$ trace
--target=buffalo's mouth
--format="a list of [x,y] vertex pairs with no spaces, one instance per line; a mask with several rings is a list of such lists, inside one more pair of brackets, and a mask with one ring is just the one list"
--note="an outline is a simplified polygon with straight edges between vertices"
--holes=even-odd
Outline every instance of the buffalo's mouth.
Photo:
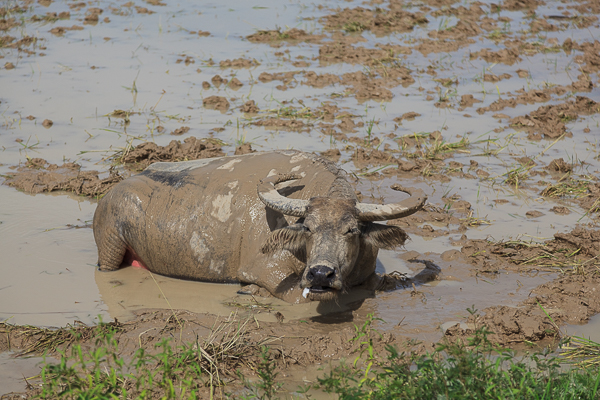
[[302,294],[304,298],[307,298],[309,294],[311,295],[315,295],[319,297],[323,295],[334,295],[336,291],[338,290],[329,286],[314,286],[310,287],[305,287]]

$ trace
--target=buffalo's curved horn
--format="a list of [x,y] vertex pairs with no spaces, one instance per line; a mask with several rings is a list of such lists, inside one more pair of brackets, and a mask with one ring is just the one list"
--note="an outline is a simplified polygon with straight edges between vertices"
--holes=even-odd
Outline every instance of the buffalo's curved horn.
[[410,194],[410,198],[401,201],[397,203],[380,205],[364,203],[358,203],[356,206],[359,212],[359,220],[367,222],[368,221],[382,221],[405,217],[413,214],[421,209],[427,200],[427,197],[421,189],[410,189],[404,188],[397,184],[393,184],[390,188]]
[[286,215],[298,217],[305,217],[306,215],[308,204],[308,200],[296,199],[292,199],[282,196],[275,188],[276,184],[301,178],[301,176],[296,174],[278,174],[261,180],[257,187],[258,195],[260,199],[267,207],[280,212]]

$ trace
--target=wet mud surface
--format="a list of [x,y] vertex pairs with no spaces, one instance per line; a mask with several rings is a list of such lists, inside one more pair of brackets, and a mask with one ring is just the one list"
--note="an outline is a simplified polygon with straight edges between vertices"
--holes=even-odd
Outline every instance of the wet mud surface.
[[[438,341],[468,337],[476,327],[487,325],[495,342],[515,347],[526,342],[552,346],[563,333],[563,327],[589,323],[600,310],[600,88],[600,8],[596,1],[546,1],[458,2],[443,0],[416,3],[391,1],[332,1],[319,5],[266,3],[256,8],[235,0],[211,7],[186,2],[177,5],[137,1],[90,4],[64,1],[13,1],[0,7],[0,155],[0,230],[7,261],[0,268],[0,274],[16,277],[0,287],[0,318],[17,323],[0,336],[0,351],[28,349],[37,339],[19,332],[19,325],[66,326],[65,318],[92,324],[99,313],[105,321],[117,318],[125,353],[134,351],[141,336],[148,347],[165,337],[207,336],[217,320],[229,326],[253,314],[260,323],[247,325],[247,340],[252,343],[274,338],[283,371],[350,357],[354,349],[349,339],[370,313],[386,321],[375,325],[382,334],[377,350],[389,343],[422,353]],[[412,240],[396,252],[382,252],[378,271],[393,276],[384,292],[347,299],[341,304],[296,308],[265,298],[248,299],[235,293],[235,287],[190,286],[127,268],[114,277],[94,276],[94,250],[90,222],[95,202],[118,182],[158,161],[183,161],[288,148],[317,152],[350,172],[361,202],[395,202],[402,196],[390,188],[393,184],[424,189],[430,199],[424,209],[411,217],[388,222],[406,229]],[[49,277],[51,285],[32,284],[16,270]],[[205,294],[188,303],[176,299],[176,292]],[[86,296],[69,294],[73,286],[97,287]],[[171,296],[177,305],[174,313],[161,301]],[[47,212],[61,217],[45,223]],[[186,323],[174,325],[174,314]],[[162,285],[164,294],[151,292]]]

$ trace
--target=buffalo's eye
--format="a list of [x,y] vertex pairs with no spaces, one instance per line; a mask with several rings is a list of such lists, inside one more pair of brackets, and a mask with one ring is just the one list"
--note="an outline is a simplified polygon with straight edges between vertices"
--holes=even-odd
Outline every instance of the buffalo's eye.
[[354,227],[355,228],[349,228],[347,232],[346,233],[346,234],[353,235],[357,235],[361,232],[360,231],[359,229]]
[[305,225],[303,225],[305,232],[310,233],[311,233],[311,231],[309,227]]

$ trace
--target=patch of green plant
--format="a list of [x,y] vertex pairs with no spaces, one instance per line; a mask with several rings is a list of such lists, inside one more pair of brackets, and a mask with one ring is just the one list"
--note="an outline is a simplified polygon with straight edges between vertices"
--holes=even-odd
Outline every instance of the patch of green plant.
[[518,358],[510,351],[494,346],[488,339],[489,332],[484,326],[476,330],[473,337],[464,342],[460,340],[438,345],[433,353],[422,356],[409,356],[388,345],[386,359],[376,356],[370,337],[372,329],[368,320],[368,331],[363,328],[359,333],[363,349],[352,365],[342,364],[320,379],[314,387],[338,395],[340,399],[525,399],[597,399],[599,393],[600,371],[597,365],[593,368],[564,370],[560,368],[561,359],[546,352],[536,353],[525,358]]
[[589,182],[583,180],[569,179],[569,180],[560,182],[554,185],[550,184],[539,194],[546,197],[565,198],[577,198],[587,196],[588,192]]
[[35,353],[51,352],[56,350],[60,347],[67,347],[79,340],[85,340],[97,335],[103,335],[107,332],[117,332],[122,329],[122,325],[118,322],[104,323],[100,323],[96,326],[91,327],[83,325],[73,326],[70,325],[64,328],[52,329],[27,325],[13,325],[7,322],[0,322],[0,333],[5,334],[10,337],[20,338],[23,344],[19,355],[23,356]]
[[343,30],[350,33],[357,32],[363,32],[366,28],[367,30],[367,26],[362,23],[358,21],[349,21],[349,22],[345,24],[342,26],[342,30]]
[[529,171],[535,166],[532,164],[528,165],[520,165],[510,170],[503,174],[504,178],[503,183],[513,186],[517,189],[521,183],[529,177]]
[[103,337],[99,346],[89,351],[84,351],[81,345],[73,345],[70,356],[65,352],[61,354],[61,361],[57,364],[47,363],[42,370],[42,391],[36,398],[71,398],[75,399],[96,398],[104,399],[117,398],[127,398],[132,395],[142,398],[153,398],[156,394],[165,399],[182,398],[196,398],[194,391],[204,386],[203,372],[199,362],[202,355],[198,347],[189,345],[178,349],[176,355],[167,338],[155,345],[159,352],[151,356],[144,348],[138,349],[129,363],[119,356],[118,344],[114,336]]
[[473,214],[473,210],[470,210],[468,216],[465,218],[459,220],[468,226],[472,227],[484,225],[491,225],[491,221],[487,219],[487,214],[485,218],[474,217]]
[[495,29],[487,35],[487,38],[494,41],[498,41],[506,37],[507,36],[506,33],[499,29]]
[[276,392],[284,385],[276,382],[278,374],[275,370],[276,368],[275,364],[271,358],[269,350],[265,345],[261,347],[260,361],[257,370],[258,380],[255,382],[251,382],[238,371],[238,375],[250,392],[251,393],[241,396],[242,399],[251,399],[268,400],[275,399]]
[[[448,142],[444,140],[440,135],[431,143],[425,142],[421,143],[421,148],[419,152],[422,157],[426,159],[437,160],[441,160],[441,155],[444,154],[464,150],[469,147],[470,143],[469,139],[464,135],[459,141],[455,142]],[[419,136],[415,135],[414,138],[418,140]]]
[[250,343],[245,336],[246,321],[230,329],[223,324],[215,328],[208,337],[175,346],[166,338],[155,344],[153,349],[148,350],[140,345],[133,355],[127,358],[121,355],[116,329],[106,329],[107,324],[100,324],[105,328],[96,330],[96,345],[88,349],[78,343],[72,345],[69,351],[60,351],[60,361],[56,363],[44,361],[41,374],[41,388],[34,398],[47,399],[117,399],[121,398],[152,399],[193,399],[202,397],[197,391],[208,386],[211,399],[216,389],[223,386],[226,380],[234,379],[236,369],[242,366],[254,367],[253,355],[257,353],[261,343]]
[[[563,274],[573,274],[584,275],[590,273],[598,273],[600,265],[599,257],[587,257],[581,255],[581,248],[554,248],[546,243],[537,243],[532,241],[514,240],[509,241],[489,242],[489,243],[505,249],[512,249],[517,251],[511,257],[511,261],[517,265],[522,266],[531,266],[535,269],[541,271],[557,271]],[[526,252],[523,254],[529,254],[523,259],[520,250],[524,248],[535,251],[531,253]],[[493,252],[497,254],[501,253]]]
[[268,39],[266,40],[284,40],[292,38],[289,32],[289,29],[282,32],[282,28],[278,26],[273,30],[259,30],[255,33],[249,36],[248,35],[248,39],[252,41]]
[[561,356],[564,360],[582,368],[598,368],[600,365],[600,344],[589,339],[583,338],[584,337],[570,336],[561,346],[562,351]]
[[366,126],[367,135],[365,138],[365,146],[370,147],[373,139],[374,134],[373,132],[373,128],[376,123],[377,125],[379,121],[376,121],[374,117],[369,121],[367,121]]

